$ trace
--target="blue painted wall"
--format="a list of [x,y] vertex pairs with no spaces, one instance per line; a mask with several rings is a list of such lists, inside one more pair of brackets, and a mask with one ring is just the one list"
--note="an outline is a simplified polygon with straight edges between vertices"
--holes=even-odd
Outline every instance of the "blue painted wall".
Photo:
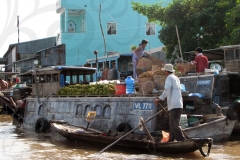
[[[104,43],[100,27],[99,16],[99,8],[100,4],[102,5],[101,20],[103,28],[107,46],[106,52],[115,51],[121,53],[130,53],[130,45],[138,45],[142,39],[147,39],[149,43],[146,50],[151,49],[159,47],[163,45],[158,38],[158,32],[161,27],[156,25],[156,30],[155,35],[146,35],[146,23],[148,22],[147,18],[133,11],[131,4],[132,0],[61,0],[60,9],[56,11],[60,13],[61,33],[61,43],[66,45],[66,65],[81,65],[85,64],[87,59],[94,58],[95,56],[93,53],[94,50],[98,50],[98,55],[99,57],[104,55]],[[76,25],[76,33],[70,33],[65,31],[65,12],[66,8],[68,11],[68,21],[73,21]],[[108,35],[107,32],[107,22],[116,22],[116,34]],[[158,0],[136,0],[134,1],[151,4],[158,2]],[[81,14],[73,16],[69,13],[72,11],[81,11]],[[82,19],[84,19],[84,31],[81,30],[82,26]],[[165,0],[166,5],[171,0]]]

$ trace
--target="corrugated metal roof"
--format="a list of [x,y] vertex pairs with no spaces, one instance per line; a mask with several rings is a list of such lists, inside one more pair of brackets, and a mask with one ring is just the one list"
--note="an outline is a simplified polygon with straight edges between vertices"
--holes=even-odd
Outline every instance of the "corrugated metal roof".
[[39,51],[44,49],[56,46],[56,37],[50,37],[48,38],[40,39],[24,42],[17,44],[19,43],[11,44],[10,44],[8,49],[6,53],[5,53],[3,57],[6,57],[12,49],[14,46],[18,46],[18,53],[22,54],[26,54],[27,52],[27,54],[32,53],[34,54]]

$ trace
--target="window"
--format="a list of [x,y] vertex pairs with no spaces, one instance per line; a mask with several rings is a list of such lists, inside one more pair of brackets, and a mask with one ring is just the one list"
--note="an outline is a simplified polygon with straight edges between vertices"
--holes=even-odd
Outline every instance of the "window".
[[240,59],[239,55],[240,53],[240,49],[237,49],[236,52],[236,59]]
[[73,21],[68,21],[68,32],[75,32],[76,25],[75,24]]
[[82,18],[81,23],[81,32],[85,32],[85,22],[84,18]]
[[51,81],[51,74],[46,74],[46,83],[50,83]]
[[234,60],[234,50],[226,50],[225,53],[226,57],[226,61]]
[[109,22],[111,23],[107,23],[107,34],[109,35],[116,34],[116,23],[114,22]]
[[60,75],[56,74],[54,74],[52,75],[53,79],[53,82],[58,82],[58,76]]
[[153,23],[146,23],[146,35],[155,35],[155,24]]

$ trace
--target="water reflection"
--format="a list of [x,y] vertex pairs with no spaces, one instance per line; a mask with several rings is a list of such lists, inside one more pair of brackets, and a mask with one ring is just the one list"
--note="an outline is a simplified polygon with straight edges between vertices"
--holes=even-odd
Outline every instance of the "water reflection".
[[222,159],[240,159],[238,152],[240,149],[240,137],[238,134],[231,137],[230,141],[222,143],[214,143],[211,152],[210,157],[204,158],[201,155],[198,151],[192,153],[184,154],[151,154],[146,150],[131,150],[127,149],[111,148],[104,153],[100,155],[97,154],[104,146],[84,144],[77,142],[70,141],[64,138],[56,132],[48,133],[43,134],[43,133],[38,134],[33,131],[28,130],[24,130],[18,126],[13,126],[11,118],[9,115],[0,115],[0,149],[1,159],[7,160],[10,159],[62,159],[68,159],[73,160],[78,159],[109,160],[113,160],[117,159],[124,160],[139,160],[152,159],[156,160],[161,159],[215,159],[217,160]]

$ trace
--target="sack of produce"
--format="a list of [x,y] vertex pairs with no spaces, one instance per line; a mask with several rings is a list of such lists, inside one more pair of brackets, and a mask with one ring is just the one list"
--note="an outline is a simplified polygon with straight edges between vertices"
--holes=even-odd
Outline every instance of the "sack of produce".
[[148,55],[147,59],[148,58],[151,62],[152,60],[152,64],[155,65],[159,66],[160,68],[164,67],[164,62],[161,60],[151,55]]
[[143,57],[139,59],[138,62],[136,69],[137,74],[139,75],[143,73],[144,72],[153,70],[152,69],[152,61],[146,58]]

